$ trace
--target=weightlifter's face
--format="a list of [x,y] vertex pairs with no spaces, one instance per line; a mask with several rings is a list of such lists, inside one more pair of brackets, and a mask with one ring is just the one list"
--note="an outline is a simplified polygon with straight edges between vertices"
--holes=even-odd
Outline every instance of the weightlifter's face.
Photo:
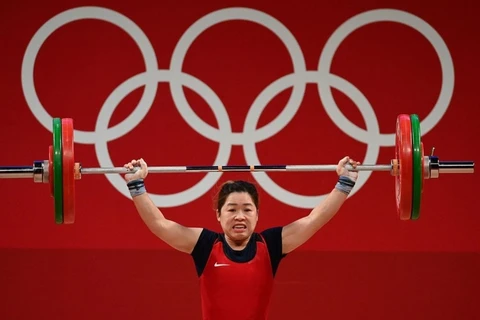
[[248,239],[255,229],[258,219],[258,211],[250,195],[246,192],[234,192],[229,195],[226,200],[224,205],[222,207],[220,212],[217,211],[217,219],[220,223],[225,234],[230,240],[237,242],[242,242]]

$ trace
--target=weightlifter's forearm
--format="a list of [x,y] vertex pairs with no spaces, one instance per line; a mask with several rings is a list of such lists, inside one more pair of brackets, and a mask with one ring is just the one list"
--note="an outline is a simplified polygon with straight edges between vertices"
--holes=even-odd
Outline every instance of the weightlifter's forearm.
[[150,198],[146,192],[144,194],[136,196],[133,199],[134,204],[139,214],[142,219],[151,230],[153,227],[158,228],[158,225],[165,221],[165,218],[161,211],[158,209]]
[[165,218],[159,209],[155,205],[146,192],[144,193],[133,197],[134,204],[138,212],[148,228],[153,234],[172,247],[182,252],[188,253],[190,254],[198,240],[202,228],[187,228],[171,220]]
[[346,194],[336,189],[333,189],[326,199],[311,211],[308,217],[310,218],[315,229],[318,229],[325,224],[334,217],[344,203],[347,198]]
[[347,177],[340,177],[335,187],[323,202],[313,209],[308,217],[311,221],[311,223],[315,230],[317,230],[330,220],[331,220],[339,210],[343,204],[346,200],[349,194],[355,185],[355,181],[354,181]]

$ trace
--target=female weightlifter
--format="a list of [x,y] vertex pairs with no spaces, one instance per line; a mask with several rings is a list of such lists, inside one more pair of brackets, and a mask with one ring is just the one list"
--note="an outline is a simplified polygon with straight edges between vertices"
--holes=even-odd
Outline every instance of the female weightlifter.
[[144,159],[134,160],[124,165],[127,169],[140,168],[124,175],[137,211],[150,231],[173,248],[192,256],[200,282],[202,313],[203,319],[256,320],[267,319],[274,278],[280,262],[285,256],[303,244],[310,238],[337,213],[355,184],[359,172],[349,170],[345,167],[348,163],[355,168],[359,163],[345,156],[338,163],[336,170],[339,177],[331,193],[306,216],[284,226],[274,227],[259,232],[255,231],[259,210],[259,196],[255,185],[245,181],[227,181],[221,187],[216,198],[216,217],[222,229],[221,233],[198,227],[187,227],[166,218],[149,197],[146,191],[144,180],[148,174],[148,168]]

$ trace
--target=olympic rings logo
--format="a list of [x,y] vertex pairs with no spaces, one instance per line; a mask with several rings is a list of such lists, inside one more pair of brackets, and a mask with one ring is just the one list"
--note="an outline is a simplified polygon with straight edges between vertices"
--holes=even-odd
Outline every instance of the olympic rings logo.
[[[422,134],[429,132],[441,119],[449,106],[454,86],[454,71],[452,58],[446,45],[436,30],[423,20],[405,11],[386,9],[371,10],[354,16],[339,26],[327,41],[319,59],[317,70],[307,70],[301,48],[292,33],[279,21],[266,13],[248,8],[226,8],[209,13],[191,25],[181,37],[174,50],[169,69],[159,70],[154,50],[148,38],[132,20],[116,11],[99,7],[79,7],[62,12],[49,20],[36,32],[27,47],[22,64],[21,76],[23,91],[28,105],[39,122],[50,132],[52,118],[39,100],[35,88],[33,74],[36,57],[42,45],[50,35],[65,24],[82,19],[97,19],[109,22],[121,28],[135,41],[143,56],[146,70],[124,81],[108,96],[99,113],[94,132],[75,130],[75,143],[94,144],[100,166],[105,167],[113,166],[107,146],[108,142],[114,140],[131,131],[140,123],[151,107],[157,91],[157,82],[168,82],[174,102],[183,118],[193,129],[206,138],[219,143],[219,149],[215,160],[215,164],[226,164],[233,145],[242,145],[248,163],[260,164],[256,150],[256,143],[272,137],[288,125],[300,107],[307,84],[312,83],[317,85],[321,102],[332,121],[351,138],[367,144],[367,150],[363,163],[375,163],[381,146],[395,146],[394,133],[381,134],[375,112],[368,100],[352,83],[330,72],[333,57],[340,44],[355,30],[370,23],[386,21],[404,24],[420,32],[433,46],[439,58],[442,70],[442,83],[439,96],[433,109],[421,123]],[[219,97],[209,86],[199,79],[182,71],[183,61],[190,46],[199,35],[213,25],[230,20],[246,20],[263,26],[278,36],[289,52],[294,68],[293,72],[274,81],[257,96],[249,110],[242,133],[233,133],[226,108]],[[297,208],[312,208],[327,195],[306,196],[293,193],[276,184],[265,172],[257,172],[254,177],[264,190],[279,201]],[[222,173],[210,172],[193,187],[178,193],[164,195],[150,194],[155,204],[162,207],[180,206],[203,196],[218,180]],[[366,131],[355,125],[342,114],[332,96],[331,87],[341,91],[357,105],[366,124]],[[114,127],[108,128],[111,117],[119,103],[130,93],[141,86],[146,87],[137,107],[128,117]],[[219,125],[218,129],[211,126],[198,117],[190,106],[181,87],[186,86],[202,97],[211,108]],[[258,121],[267,104],[279,93],[292,86],[292,93],[283,111],[271,123],[257,129]],[[124,197],[130,197],[121,175],[106,175],[107,179]],[[366,172],[359,177],[356,188],[351,195],[358,191],[367,181],[372,172]]]

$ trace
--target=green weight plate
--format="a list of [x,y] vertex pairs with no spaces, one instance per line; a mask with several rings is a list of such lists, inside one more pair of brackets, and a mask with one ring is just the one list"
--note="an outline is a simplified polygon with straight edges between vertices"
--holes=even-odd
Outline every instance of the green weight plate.
[[53,118],[53,173],[54,195],[54,200],[55,222],[58,224],[63,224],[63,173],[62,164],[63,160],[62,143],[62,126],[61,119],[57,118]]
[[412,172],[413,176],[412,179],[413,183],[412,194],[412,207],[411,220],[417,220],[420,215],[420,207],[422,191],[423,177],[423,163],[422,152],[421,137],[420,122],[417,114],[410,115],[411,120],[412,140],[412,156],[413,168]]

